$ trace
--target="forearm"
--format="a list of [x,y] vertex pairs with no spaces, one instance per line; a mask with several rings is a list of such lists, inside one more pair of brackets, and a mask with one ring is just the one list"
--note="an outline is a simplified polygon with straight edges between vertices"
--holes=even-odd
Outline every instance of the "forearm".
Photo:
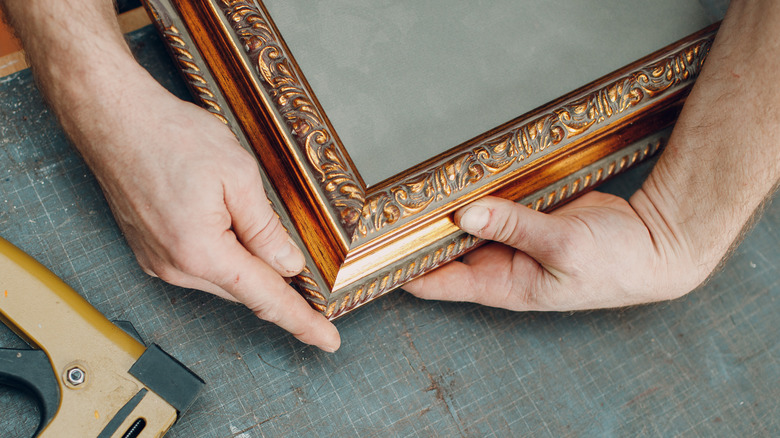
[[4,0],[3,5],[10,22],[22,42],[38,83],[39,87],[69,135],[91,165],[94,161],[91,156],[98,152],[93,150],[101,134],[105,135],[119,120],[112,120],[112,116],[121,117],[110,108],[119,108],[122,103],[125,85],[132,81],[153,81],[135,61],[119,29],[112,0],[80,0],[72,1],[50,0]]
[[680,264],[680,269],[695,270],[686,274],[692,283],[681,287],[691,289],[706,278],[724,257],[756,210],[776,186],[780,177],[780,89],[775,78],[780,70],[780,3],[773,0],[733,0],[703,69],[676,125],[668,145],[643,187],[631,200],[632,205],[648,225],[657,248],[667,260]]

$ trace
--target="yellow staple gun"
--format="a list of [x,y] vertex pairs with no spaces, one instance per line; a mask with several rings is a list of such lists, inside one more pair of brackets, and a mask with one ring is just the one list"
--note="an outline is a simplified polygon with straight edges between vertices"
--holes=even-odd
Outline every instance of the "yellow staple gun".
[[36,435],[42,437],[118,437],[127,438],[163,436],[194,399],[205,382],[154,344],[147,348],[140,342],[132,326],[121,328],[110,321],[55,275],[28,255],[0,237],[0,319],[34,349],[0,349],[0,383],[30,391],[38,402],[41,419]]

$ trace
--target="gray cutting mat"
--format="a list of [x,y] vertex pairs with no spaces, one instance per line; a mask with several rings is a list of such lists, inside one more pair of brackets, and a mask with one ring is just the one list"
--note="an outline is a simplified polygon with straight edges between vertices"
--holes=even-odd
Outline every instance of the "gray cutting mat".
[[[697,292],[677,301],[625,310],[566,314],[514,313],[471,305],[424,302],[398,291],[336,322],[344,338],[340,352],[330,355],[300,344],[281,330],[255,319],[248,311],[205,294],[173,287],[142,273],[116,227],[97,184],[42,103],[28,70],[0,80],[0,234],[45,264],[110,318],[130,320],[148,342],[155,342],[196,371],[209,386],[168,437],[343,436],[678,436],[780,436],[780,338],[777,327],[780,322],[780,203],[775,202],[718,276]],[[167,87],[182,96],[186,94],[153,29],[146,27],[129,38],[141,62]],[[0,386],[0,436],[28,436],[37,424],[33,403],[17,393]],[[612,190],[624,191],[647,171],[645,167],[612,184]],[[0,346],[17,347],[22,343],[0,325]]]

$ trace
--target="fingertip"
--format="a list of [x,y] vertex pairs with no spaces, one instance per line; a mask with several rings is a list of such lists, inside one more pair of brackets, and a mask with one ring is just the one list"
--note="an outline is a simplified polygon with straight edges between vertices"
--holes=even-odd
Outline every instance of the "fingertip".
[[[333,323],[325,319],[325,323],[316,330],[319,338],[317,342],[313,344],[322,350],[329,353],[335,353],[340,348],[341,340],[338,330]],[[303,342],[307,342],[305,340],[301,339]],[[320,315],[323,319],[325,317]]]
[[340,348],[341,342],[340,336],[337,331],[335,337],[325,344],[320,347],[323,351],[330,353],[334,353]]
[[300,341],[306,344],[315,346],[324,351],[329,353],[333,353],[339,349],[341,344],[341,340],[339,332],[335,325],[322,314],[313,308],[307,303],[296,293],[300,307],[296,307],[295,312],[297,323],[291,325],[285,324],[281,326],[289,331]]

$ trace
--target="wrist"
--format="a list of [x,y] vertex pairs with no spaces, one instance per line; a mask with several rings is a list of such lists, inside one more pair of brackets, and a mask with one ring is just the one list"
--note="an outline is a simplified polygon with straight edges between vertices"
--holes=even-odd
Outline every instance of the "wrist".
[[692,290],[705,281],[717,264],[720,257],[712,253],[705,253],[710,247],[698,245],[687,226],[695,224],[695,220],[683,220],[685,213],[674,200],[674,194],[669,192],[667,184],[658,184],[651,176],[629,200],[631,206],[645,225],[650,236],[655,254],[656,265],[648,267],[655,275],[659,282],[658,291],[660,298],[669,299],[677,298]]
[[107,134],[121,126],[122,121],[132,109],[128,107],[132,96],[143,96],[144,91],[159,86],[154,80],[131,56],[120,53],[115,53],[97,60],[87,60],[77,63],[73,63],[62,69],[50,66],[50,71],[58,75],[57,79],[47,81],[45,94],[48,101],[66,132],[80,148],[82,136],[92,136],[100,133]]

